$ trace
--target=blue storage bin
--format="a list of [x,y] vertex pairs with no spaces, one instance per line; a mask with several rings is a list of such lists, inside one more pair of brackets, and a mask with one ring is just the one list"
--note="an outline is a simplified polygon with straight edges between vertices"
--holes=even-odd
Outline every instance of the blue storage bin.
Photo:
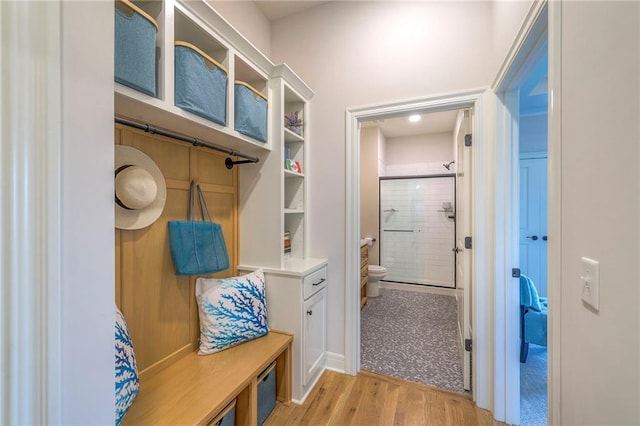
[[267,98],[245,82],[239,81],[235,81],[235,130],[241,133],[263,142],[267,142]]
[[115,4],[115,81],[149,95],[156,96],[156,38],[158,27],[154,19],[132,3],[127,0],[117,0]]
[[235,410],[236,412],[235,403],[235,399],[222,411],[221,415],[216,418],[211,422],[216,426],[235,426]]
[[276,364],[275,362],[258,377],[258,388],[257,392],[258,406],[258,426],[262,425],[275,407],[276,403],[276,372],[275,368]]
[[226,69],[212,58],[195,46],[189,43],[181,41],[175,41],[175,105],[187,111],[222,125],[226,125],[227,84],[228,78]]

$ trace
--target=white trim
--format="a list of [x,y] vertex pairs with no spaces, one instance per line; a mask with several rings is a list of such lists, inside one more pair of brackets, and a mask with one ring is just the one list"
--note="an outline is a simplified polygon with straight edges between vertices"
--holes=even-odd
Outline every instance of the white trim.
[[328,370],[335,371],[341,373],[345,373],[345,359],[344,355],[332,352],[326,352],[326,364],[325,368]]
[[0,270],[0,361],[3,372],[12,372],[1,376],[0,424],[59,424],[61,417],[60,319],[61,287],[60,270],[61,248],[60,242],[61,146],[61,30],[60,3],[55,1],[44,2],[0,2],[0,40],[3,47],[0,56],[2,79],[0,102],[0,127],[3,141],[0,153],[0,165],[2,188],[0,192],[0,256],[2,263]]
[[494,278],[495,224],[494,220],[495,212],[495,171],[496,97],[492,90],[487,90],[476,103],[473,130],[475,140],[472,155],[473,170],[472,185],[473,200],[482,200],[482,202],[472,202],[473,255],[472,268],[473,292],[471,301],[473,314],[472,321],[473,358],[472,394],[478,407],[492,411],[495,418],[494,403],[494,318],[495,301]]
[[550,237],[548,241],[548,288],[549,300],[548,337],[549,341],[548,360],[548,424],[553,425],[560,424],[561,392],[561,377],[560,373],[561,351],[561,326],[560,317],[561,295],[561,276],[562,254],[561,246],[562,236],[561,224],[562,212],[561,190],[562,186],[561,159],[561,70],[561,42],[562,28],[561,24],[562,8],[562,2],[552,0],[549,4],[548,16],[549,20],[548,33],[548,62],[549,70],[548,87],[549,91],[548,160],[548,231]]
[[496,357],[495,362],[496,374],[495,393],[496,419],[505,421],[510,424],[519,424],[520,413],[519,388],[519,374],[515,376],[509,372],[519,371],[518,340],[518,330],[519,316],[514,308],[519,297],[519,286],[507,275],[512,267],[517,267],[518,255],[517,251],[518,219],[518,163],[517,142],[513,144],[516,121],[510,111],[516,101],[509,91],[518,85],[532,59],[541,53],[547,42],[543,38],[548,32],[547,0],[541,0],[533,3],[517,36],[494,82],[493,88],[507,104],[500,104],[498,114],[501,119],[497,136],[497,143],[501,153],[497,156],[496,173],[505,173],[496,180],[503,183],[496,187],[496,248],[503,248],[496,251],[496,321]]
[[[359,127],[361,122],[401,115],[411,112],[426,113],[472,107],[476,108],[476,118],[473,130],[484,129],[481,123],[483,108],[479,105],[485,89],[478,89],[464,92],[438,95],[420,99],[401,101],[380,105],[348,109],[346,113],[346,191],[345,276],[345,283],[358,282],[360,269],[359,249],[360,245],[360,208],[359,203],[360,195],[359,178],[360,172],[359,159],[360,153]],[[344,368],[347,374],[356,375],[360,369],[360,296],[358,286],[345,285],[345,355]],[[478,370],[484,371],[485,366],[474,369],[474,399],[476,395],[476,388],[482,389],[478,392],[484,402],[484,393],[488,385],[484,381],[491,379],[491,375],[479,374]],[[479,305],[476,301],[473,305],[475,315],[485,323],[485,316],[491,314],[491,309],[487,310],[487,305]],[[491,359],[481,354],[485,349],[485,343],[478,339],[474,352],[481,359]],[[474,143],[481,147],[489,143],[490,139],[485,139],[486,134],[478,131]],[[483,295],[476,300],[484,302],[484,284],[489,285],[490,280],[480,279],[480,285],[474,293]],[[475,277],[484,277],[488,266],[483,263],[478,263]],[[474,181],[480,186],[487,185],[484,177],[476,179],[474,171]],[[484,148],[474,150],[474,156],[479,152],[483,152]]]
[[500,87],[504,88],[512,85],[512,79],[520,70],[524,59],[518,56],[522,50],[526,50],[530,44],[535,43],[535,39],[530,39],[529,37],[537,20],[547,4],[547,0],[534,0],[516,37],[495,78],[491,87],[496,93]]

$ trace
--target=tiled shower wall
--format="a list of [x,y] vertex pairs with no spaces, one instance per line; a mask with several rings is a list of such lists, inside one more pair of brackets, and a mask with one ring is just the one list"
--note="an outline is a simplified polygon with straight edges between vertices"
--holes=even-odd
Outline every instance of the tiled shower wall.
[[440,177],[438,178],[418,178],[384,179],[380,181],[380,191],[381,265],[386,267],[388,271],[385,280],[442,286],[454,288],[454,220],[447,217],[450,213],[443,212],[443,203],[448,202],[455,208],[454,177]]

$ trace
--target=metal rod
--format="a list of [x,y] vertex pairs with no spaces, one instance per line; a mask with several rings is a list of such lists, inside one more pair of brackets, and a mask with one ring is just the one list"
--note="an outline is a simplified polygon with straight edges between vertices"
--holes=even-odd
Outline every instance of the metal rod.
[[[197,147],[204,147],[228,154],[229,155],[243,158],[246,160],[235,161],[228,159],[224,162],[228,168],[232,168],[234,164],[255,163],[259,162],[259,158],[250,156],[225,147],[214,144],[192,137],[190,137],[164,130],[154,127],[148,124],[144,124],[134,121],[119,117],[115,117],[115,122],[139,129],[152,134],[156,134],[189,143]],[[228,166],[228,161],[231,161],[231,167]]]

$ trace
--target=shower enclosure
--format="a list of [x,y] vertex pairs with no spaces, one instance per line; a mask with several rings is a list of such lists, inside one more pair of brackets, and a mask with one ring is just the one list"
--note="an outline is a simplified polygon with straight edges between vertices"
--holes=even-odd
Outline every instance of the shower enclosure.
[[455,288],[454,264],[455,260],[455,175],[433,176],[380,178],[380,262],[388,271],[384,281],[388,281]]

